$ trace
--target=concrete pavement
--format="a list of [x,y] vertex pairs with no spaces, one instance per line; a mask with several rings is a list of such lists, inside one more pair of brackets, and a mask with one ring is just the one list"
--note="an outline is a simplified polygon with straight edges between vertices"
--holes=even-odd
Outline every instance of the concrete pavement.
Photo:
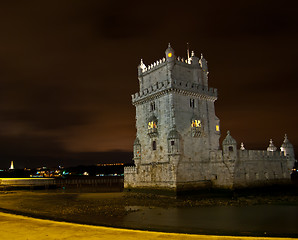
[[230,239],[235,240],[237,239],[242,240],[252,240],[256,239],[273,240],[279,240],[294,239],[292,238],[276,238],[254,237],[242,237],[222,236],[200,235],[179,234],[173,233],[165,233],[144,231],[120,229],[114,228],[93,226],[69,223],[38,219],[16,215],[3,213],[0,213],[0,240],[32,240],[41,239],[52,240],[56,239],[63,240],[98,240],[102,239],[109,240],[133,240],[137,239],[142,240],[157,239],[180,240],[193,240],[197,239],[204,240],[226,240]]

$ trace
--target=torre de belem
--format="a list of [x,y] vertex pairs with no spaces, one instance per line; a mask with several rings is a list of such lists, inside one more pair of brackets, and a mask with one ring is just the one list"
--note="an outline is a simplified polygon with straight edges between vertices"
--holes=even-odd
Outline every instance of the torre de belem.
[[291,172],[295,161],[294,150],[286,135],[280,151],[276,148],[271,139],[267,150],[246,150],[242,142],[240,149],[237,149],[237,142],[231,135],[229,131],[222,143],[222,150],[219,143],[220,133],[220,119],[216,116],[214,103],[217,99],[217,89],[209,88],[208,83],[208,70],[207,63],[202,54],[199,59],[193,52],[184,59],[176,56],[174,51],[170,44],[165,52],[165,57],[147,66],[142,61],[138,67],[139,92],[132,95],[132,102],[136,109],[136,126],[137,132],[133,147],[133,154],[134,166],[124,168],[124,187],[128,189],[140,188],[163,189],[178,191],[206,188],[220,188],[229,189],[267,185],[269,184],[290,182]]

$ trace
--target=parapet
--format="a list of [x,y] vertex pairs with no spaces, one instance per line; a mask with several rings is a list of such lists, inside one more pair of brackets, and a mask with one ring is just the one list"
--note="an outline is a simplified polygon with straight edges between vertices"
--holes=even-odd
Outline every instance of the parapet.
[[166,65],[166,60],[167,59],[163,58],[159,60],[158,60],[153,63],[146,66],[141,59],[141,64],[139,66],[140,69],[142,74],[146,74],[151,72],[157,69],[158,68],[159,68]]
[[251,160],[270,160],[268,159],[275,160],[287,160],[287,158],[282,151],[275,151],[257,150],[238,150],[238,155],[240,158],[240,162],[242,157],[244,161]]
[[206,99],[214,102],[215,101],[217,100],[217,89],[215,88],[209,88],[205,86],[189,82],[185,82],[179,81],[174,80],[173,82],[168,81],[158,82],[140,92],[131,95],[133,104],[137,104],[138,102],[143,100],[147,97],[150,96],[154,97],[162,95],[170,91],[173,91],[177,92],[181,94],[186,94],[203,99]]
[[[166,59],[164,58],[158,60],[153,63],[146,66],[143,62],[142,59],[139,67],[141,70],[141,74],[147,74],[160,68],[161,67],[166,65]],[[192,60],[191,58],[187,59],[182,58],[178,57],[175,59],[175,63],[177,63],[177,64],[189,67],[192,65]]]
[[125,167],[124,168],[124,174],[132,174],[137,173],[136,167],[134,166],[127,166]]

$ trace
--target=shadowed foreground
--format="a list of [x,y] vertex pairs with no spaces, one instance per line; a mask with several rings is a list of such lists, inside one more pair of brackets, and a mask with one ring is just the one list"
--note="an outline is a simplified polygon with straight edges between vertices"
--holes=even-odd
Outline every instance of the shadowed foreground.
[[36,218],[75,223],[118,228],[194,234],[246,236],[274,237],[298,237],[297,225],[298,199],[296,195],[290,196],[242,196],[210,198],[205,198],[197,196],[177,199],[169,196],[159,196],[153,195],[121,192],[115,193],[77,193],[63,192],[59,190],[37,191],[21,191],[3,192],[0,196],[0,210],[4,212],[23,215]]
[[44,239],[52,240],[51,239],[77,240],[75,239],[81,240],[86,239],[90,240],[97,239],[103,239],[107,240],[112,239],[122,240],[139,239],[145,240],[150,239],[173,239],[171,240],[179,239],[183,240],[194,239],[198,239],[202,240],[207,239],[216,239],[220,240],[231,239],[265,239],[269,240],[272,239],[276,240],[283,239],[293,239],[291,238],[246,237],[219,236],[205,235],[194,235],[170,233],[151,232],[134,230],[130,230],[102,227],[92,226],[61,222],[57,222],[49,220],[43,220],[27,217],[3,213],[0,213],[0,220],[1,240],[21,240]]

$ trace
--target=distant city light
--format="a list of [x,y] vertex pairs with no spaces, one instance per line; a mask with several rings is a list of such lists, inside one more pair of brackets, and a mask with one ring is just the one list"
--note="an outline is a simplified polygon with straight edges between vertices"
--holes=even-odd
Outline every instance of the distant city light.
[[107,163],[103,164],[97,164],[97,166],[115,166],[119,165],[120,166],[125,164],[123,163]]

